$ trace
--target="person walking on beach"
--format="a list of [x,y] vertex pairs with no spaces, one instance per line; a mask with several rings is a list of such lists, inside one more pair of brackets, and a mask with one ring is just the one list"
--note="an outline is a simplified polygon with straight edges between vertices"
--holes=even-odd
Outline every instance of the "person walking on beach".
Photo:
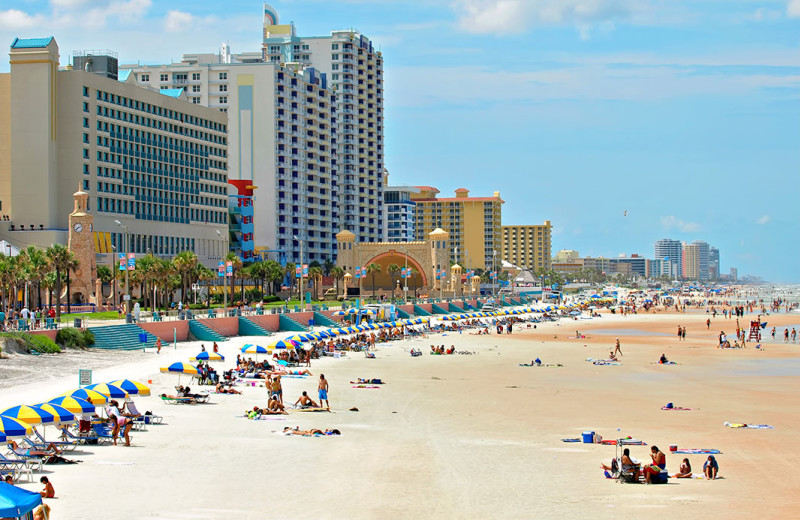
[[328,392],[328,382],[325,378],[324,374],[321,374],[320,377],[318,389],[318,395],[320,407],[324,406],[323,405],[323,401],[325,402],[325,406],[330,409],[327,392]]
[[792,343],[795,343],[797,335],[796,329],[793,326],[791,334],[791,339]]
[[684,342],[686,339],[686,327],[684,326],[681,333],[682,339]]
[[160,353],[162,346],[162,342],[160,338],[157,338],[156,345],[157,350],[157,354],[161,354]]
[[789,332],[788,327],[784,329],[784,342],[787,343],[789,339]]
[[709,318],[706,323],[707,325],[707,330],[710,330],[711,319]]
[[616,342],[614,351],[613,352],[615,356],[618,352],[621,357],[622,354],[621,349],[620,342],[619,338],[616,338]]

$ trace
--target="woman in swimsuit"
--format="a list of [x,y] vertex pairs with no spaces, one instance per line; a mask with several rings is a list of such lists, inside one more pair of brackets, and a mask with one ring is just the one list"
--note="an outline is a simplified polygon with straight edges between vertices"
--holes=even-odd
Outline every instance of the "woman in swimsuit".
[[643,468],[644,477],[647,484],[651,483],[651,480],[654,475],[658,475],[661,471],[666,468],[666,458],[664,453],[659,450],[657,446],[651,446],[651,452],[652,464]]
[[674,475],[674,478],[692,478],[692,469],[688,458],[684,458],[682,464],[681,462],[680,468],[678,473]]

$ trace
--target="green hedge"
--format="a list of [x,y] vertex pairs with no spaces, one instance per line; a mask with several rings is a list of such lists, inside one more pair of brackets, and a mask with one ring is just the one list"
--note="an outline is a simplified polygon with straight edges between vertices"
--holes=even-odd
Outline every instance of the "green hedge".
[[282,301],[281,298],[275,295],[273,295],[263,296],[262,301],[264,303],[271,303],[278,302]]
[[88,330],[83,331],[73,328],[63,328],[58,331],[56,338],[56,343],[66,348],[85,348],[94,344],[94,335]]

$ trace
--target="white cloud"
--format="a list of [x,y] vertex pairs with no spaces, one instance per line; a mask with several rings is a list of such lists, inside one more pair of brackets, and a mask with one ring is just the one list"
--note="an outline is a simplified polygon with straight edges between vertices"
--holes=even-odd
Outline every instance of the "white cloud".
[[759,218],[756,221],[757,224],[762,225],[766,224],[771,221],[771,217],[768,215],[764,215]]
[[15,9],[8,9],[10,10],[0,11],[0,29],[13,30],[27,29],[33,27],[39,26],[42,21],[42,16],[34,16],[22,11]]
[[191,26],[194,19],[193,15],[189,13],[177,10],[170,10],[165,19],[165,30],[172,32],[177,32],[187,30]]
[[786,11],[788,17],[800,17],[800,0],[789,0]]
[[[575,24],[579,27],[616,20],[635,20],[643,18],[650,18],[651,7],[649,1],[635,0],[457,0],[454,6],[458,19],[458,25],[464,31],[481,34],[486,33],[520,33],[535,26]],[[586,29],[579,29],[581,36],[586,35]]]
[[701,226],[697,223],[685,221],[674,216],[673,215],[661,217],[661,224],[665,230],[677,230],[681,232],[695,232],[699,230]]

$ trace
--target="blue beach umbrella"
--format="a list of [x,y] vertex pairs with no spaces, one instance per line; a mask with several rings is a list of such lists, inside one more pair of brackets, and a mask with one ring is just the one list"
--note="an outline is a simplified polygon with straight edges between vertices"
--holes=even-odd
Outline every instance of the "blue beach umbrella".
[[262,346],[253,344],[245,344],[241,349],[241,353],[260,354],[264,354],[268,353],[268,349]]
[[25,422],[15,418],[2,415],[0,415],[0,435],[4,436],[7,439],[19,438],[26,437],[32,430],[31,425]]
[[75,414],[91,414],[95,412],[95,405],[86,400],[70,396],[60,396],[50,400],[46,403],[60,406]]
[[224,361],[224,356],[218,353],[205,351],[199,353],[192,358],[190,358],[190,361]]
[[86,390],[87,389],[93,390],[101,394],[113,399],[126,399],[129,394],[124,390],[114,385],[105,383],[99,383],[85,386]]
[[0,517],[17,518],[24,517],[42,503],[42,496],[37,492],[32,492],[13,485],[2,482],[0,484]]
[[18,405],[0,412],[0,415],[13,418],[28,424],[30,425],[45,424],[50,424],[55,422],[55,416],[48,412],[31,406],[23,405]]
[[32,405],[32,407],[43,411],[53,415],[55,424],[61,424],[70,423],[75,420],[75,414],[62,406],[49,403],[41,403],[43,404]]

